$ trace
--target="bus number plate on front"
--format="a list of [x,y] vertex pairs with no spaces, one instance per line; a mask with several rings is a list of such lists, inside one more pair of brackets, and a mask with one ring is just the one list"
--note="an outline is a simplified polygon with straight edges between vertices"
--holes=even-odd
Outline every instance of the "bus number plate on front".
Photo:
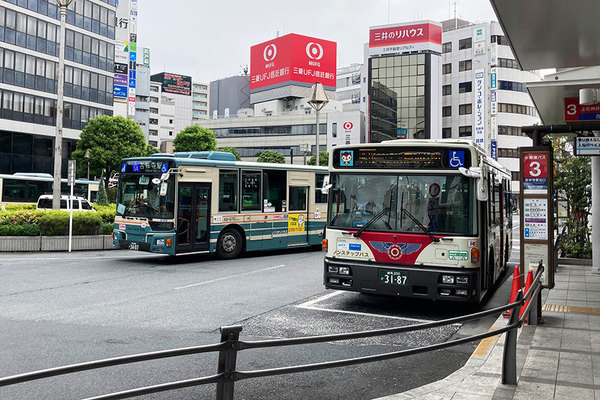
[[130,242],[132,243],[129,243],[129,249],[132,250],[139,250],[139,244],[134,242]]
[[406,285],[407,281],[407,273],[400,271],[394,271],[379,269],[379,281],[381,284],[394,285],[398,285],[402,286]]

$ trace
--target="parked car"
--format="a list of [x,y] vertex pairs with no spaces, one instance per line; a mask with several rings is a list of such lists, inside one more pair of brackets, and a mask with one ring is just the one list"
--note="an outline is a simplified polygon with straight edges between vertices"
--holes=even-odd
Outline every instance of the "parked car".
[[[83,197],[75,196],[61,195],[60,200],[60,209],[70,211],[69,205],[70,201],[71,198],[73,202],[73,211],[95,211],[92,207],[88,200]],[[53,195],[41,195],[38,199],[36,207],[37,209],[52,210]]]

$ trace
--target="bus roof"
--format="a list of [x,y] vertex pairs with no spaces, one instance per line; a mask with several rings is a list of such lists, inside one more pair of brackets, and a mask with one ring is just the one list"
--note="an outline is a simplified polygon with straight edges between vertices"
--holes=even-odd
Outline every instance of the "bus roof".
[[233,167],[263,169],[280,169],[304,171],[314,171],[327,172],[327,167],[304,165],[252,162],[236,161],[234,155],[230,153],[218,152],[176,152],[172,154],[156,153],[148,157],[136,157],[123,159],[122,162],[141,160],[161,159],[166,160],[174,160],[175,166],[198,165],[220,167]]

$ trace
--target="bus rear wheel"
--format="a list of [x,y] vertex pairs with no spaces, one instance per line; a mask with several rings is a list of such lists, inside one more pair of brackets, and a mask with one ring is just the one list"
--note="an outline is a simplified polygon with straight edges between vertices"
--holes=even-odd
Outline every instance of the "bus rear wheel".
[[220,235],[217,243],[216,252],[219,258],[224,259],[232,259],[237,257],[241,254],[243,247],[242,237],[238,230],[232,229],[228,229]]

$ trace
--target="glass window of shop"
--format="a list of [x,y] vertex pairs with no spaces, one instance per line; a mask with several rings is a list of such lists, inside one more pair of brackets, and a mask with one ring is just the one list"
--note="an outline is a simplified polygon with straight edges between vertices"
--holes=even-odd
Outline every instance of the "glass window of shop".
[[429,132],[425,132],[425,117],[429,112],[426,105],[426,95],[429,84],[426,80],[426,71],[431,63],[429,54],[412,54],[372,58],[370,62],[370,82],[369,86],[370,102],[370,142],[379,142],[400,137],[413,138],[430,138]]

